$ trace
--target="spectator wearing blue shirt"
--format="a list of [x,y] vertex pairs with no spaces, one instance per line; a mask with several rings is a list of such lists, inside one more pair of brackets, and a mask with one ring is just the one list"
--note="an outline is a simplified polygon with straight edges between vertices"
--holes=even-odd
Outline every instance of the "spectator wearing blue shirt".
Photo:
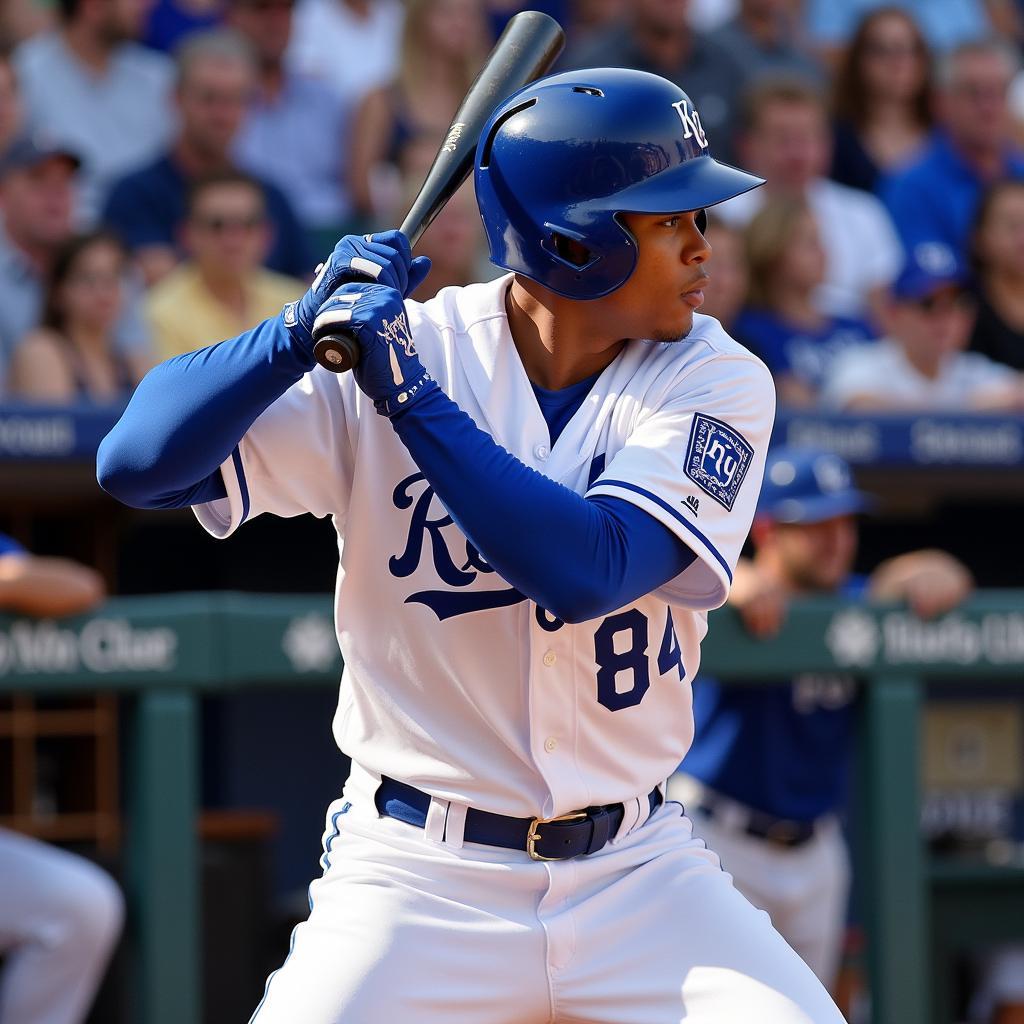
[[226,0],[226,23],[250,44],[258,61],[258,84],[232,148],[239,167],[276,185],[286,196],[307,233],[313,250],[327,254],[345,231],[351,208],[347,179],[352,112],[349,106],[322,82],[285,65],[284,58],[292,33],[294,0]]
[[[669,782],[669,796],[683,801],[696,830],[718,854],[738,888],[752,903],[770,914],[774,925],[827,986],[834,982],[841,948],[849,880],[848,856],[838,820],[846,800],[856,687],[851,676],[806,673],[778,685],[723,685],[701,678],[694,683],[695,740],[679,771]],[[752,561],[739,563],[729,601],[753,636],[766,640],[779,630],[790,598],[842,594],[854,600],[905,601],[921,617],[940,615],[964,600],[974,586],[969,571],[949,554],[934,550],[919,550],[883,562],[865,580],[852,574],[857,542],[856,514],[868,508],[870,499],[853,485],[848,466],[838,456],[811,448],[779,448],[770,453],[752,533],[756,551]]]
[[139,2],[119,3],[90,0],[60,0],[55,5],[60,15],[58,27],[28,39],[15,48],[13,60],[24,102],[27,128],[33,132],[44,132],[83,157],[79,202],[82,223],[95,223],[102,198],[114,180],[153,156],[166,144],[174,128],[170,102],[173,66],[166,56],[138,44],[146,5]]
[[807,201],[798,196],[771,197],[748,224],[745,235],[745,256],[750,280],[746,306],[734,325],[738,337],[765,361],[775,378],[779,403],[795,408],[817,405],[820,389],[833,361],[846,349],[866,343],[876,334],[865,320],[822,313],[813,298],[825,278],[826,256],[815,218]]
[[941,60],[937,70],[939,133],[917,161],[891,175],[880,191],[908,253],[920,246],[945,245],[959,262],[966,259],[971,231],[985,186],[1001,178],[1024,178],[1024,154],[1012,142],[1012,124],[1007,101],[1008,88],[1020,64],[1014,48],[999,39],[961,45]]
[[[235,169],[232,149],[256,88],[256,65],[248,44],[235,33],[223,28],[190,35],[178,52],[175,96],[180,127],[171,149],[116,184],[107,199],[103,219],[124,240],[148,285],[167,274],[183,256],[179,231],[186,218],[187,196],[192,183],[207,175]],[[304,232],[289,202],[279,188],[264,180],[263,184],[273,236],[266,263],[269,269],[301,279],[308,276],[313,267]]]

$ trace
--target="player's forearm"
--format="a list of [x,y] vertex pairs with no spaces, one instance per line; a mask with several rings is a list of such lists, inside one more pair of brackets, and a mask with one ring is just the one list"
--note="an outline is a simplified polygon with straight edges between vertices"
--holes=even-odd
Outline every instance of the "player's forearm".
[[91,568],[64,559],[39,557],[28,555],[0,556],[0,608],[35,616],[62,616],[87,611],[100,603],[105,598],[105,588],[102,578]]
[[127,505],[144,508],[180,507],[225,495],[217,468],[227,459],[255,419],[315,364],[307,352],[295,344],[279,316],[231,340],[168,360],[151,370],[139,385],[120,420],[99,446],[96,474],[102,487]]
[[621,607],[654,590],[681,572],[694,556],[672,533],[637,507],[613,498],[589,500],[524,465],[499,445],[439,389],[391,420],[398,434],[453,519],[486,560],[507,581],[551,613],[568,622],[586,621]]

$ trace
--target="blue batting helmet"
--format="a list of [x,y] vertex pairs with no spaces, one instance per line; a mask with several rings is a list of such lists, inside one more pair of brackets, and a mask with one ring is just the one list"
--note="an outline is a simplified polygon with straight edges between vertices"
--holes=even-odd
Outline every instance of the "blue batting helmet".
[[482,131],[476,154],[475,189],[492,259],[497,266],[523,274],[562,296],[589,300],[608,294],[626,282],[636,265],[637,242],[617,217],[621,213],[673,213],[704,209],[763,184],[762,179],[712,159],[698,110],[678,86],[658,76],[632,69],[600,68],[563,73],[538,80],[515,93],[494,111]]
[[812,447],[786,447],[772,449],[768,456],[756,515],[782,523],[813,523],[870,509],[874,503],[870,496],[855,488],[848,464],[836,454]]

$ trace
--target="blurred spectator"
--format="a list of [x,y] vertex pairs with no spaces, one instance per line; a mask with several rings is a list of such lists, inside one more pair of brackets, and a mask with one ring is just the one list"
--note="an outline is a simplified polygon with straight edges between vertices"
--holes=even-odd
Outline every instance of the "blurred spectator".
[[733,158],[734,120],[739,97],[748,72],[715,37],[697,32],[687,22],[688,0],[632,0],[626,18],[593,37],[567,49],[562,67],[579,68],[604,66],[629,67],[658,74],[679,84],[697,107],[714,156],[729,163]]
[[[694,683],[695,739],[678,773],[669,780],[669,799],[680,799],[694,823],[694,830],[718,853],[741,893],[771,916],[773,924],[826,986],[834,985],[845,922],[850,869],[839,820],[847,799],[848,771],[852,751],[856,681],[852,676],[806,673],[778,686],[723,685],[703,677]],[[944,613],[968,597],[974,585],[969,570],[942,550],[918,550],[884,561],[866,579],[852,574],[857,545],[857,515],[871,500],[853,486],[848,466],[838,456],[811,448],[776,448],[770,453],[751,534],[755,556],[738,564],[728,601],[750,633],[759,638],[772,638],[783,624],[791,598],[816,595],[837,595],[873,601],[905,601],[918,616],[929,617]]]
[[588,40],[606,29],[624,17],[627,8],[628,0],[572,0],[568,5],[569,9],[568,22],[561,22],[566,30],[567,38],[571,40],[573,45],[582,45]]
[[155,0],[150,9],[143,38],[146,45],[161,51],[172,52],[190,33],[214,27],[223,20],[225,0]]
[[70,238],[57,252],[49,272],[41,325],[22,340],[14,352],[10,367],[9,391],[12,397],[55,404],[88,401],[99,403],[124,402],[153,361],[136,352],[135,357],[124,357],[116,351],[114,333],[122,308],[127,256],[119,240],[108,232],[100,231]]
[[[417,301],[424,301],[432,297],[444,287],[461,286],[495,277],[496,268],[484,262],[485,242],[472,186],[468,182],[455,193],[423,235],[416,247],[416,254],[428,256],[433,262],[427,280],[410,296]],[[407,199],[410,204],[418,187],[421,177],[413,176]]]
[[824,280],[826,256],[813,213],[805,200],[792,195],[771,198],[747,226],[745,252],[750,278],[748,305],[735,324],[739,338],[765,361],[775,378],[780,405],[807,407],[817,404],[822,383],[830,366],[842,352],[871,340],[875,333],[865,321],[822,314],[814,303],[814,293]]
[[998,39],[962,45],[940,60],[937,71],[937,110],[940,132],[917,160],[887,180],[881,192],[908,252],[922,244],[946,244],[958,261],[966,258],[970,232],[985,185],[1002,177],[1024,178],[1024,154],[1012,145],[1012,130],[1006,94],[1020,61],[1012,46]]
[[293,36],[287,58],[289,65],[328,85],[341,101],[351,106],[359,102],[365,93],[393,79],[397,71],[399,43],[403,17],[403,4],[397,0],[300,0],[296,15]]
[[703,233],[710,247],[711,255],[708,265],[709,277],[703,289],[705,298],[699,312],[716,318],[733,338],[745,345],[747,341],[736,329],[736,321],[746,301],[749,283],[749,272],[745,255],[743,234],[730,225],[718,218],[713,213],[708,215],[708,223]]
[[920,154],[932,131],[930,56],[924,38],[912,18],[897,7],[883,7],[865,16],[837,68],[833,94],[834,146],[830,176],[841,184],[876,192],[880,176],[904,165]]
[[0,156],[20,133],[23,120],[23,111],[15,73],[10,57],[7,53],[0,52]]
[[[44,286],[57,250],[71,236],[74,201],[73,184],[79,161],[76,155],[39,137],[22,137],[15,141],[0,158],[0,210],[3,216],[3,227],[0,233],[0,393],[10,358],[18,342],[38,324],[42,312]],[[148,353],[148,333],[139,315],[138,288],[129,291],[124,312],[116,327],[118,351],[126,353]]]
[[[485,52],[485,29],[479,0],[408,0],[397,78],[366,93],[356,113],[351,142],[350,188],[356,211],[370,229],[380,218],[380,211],[392,208],[397,197],[387,194],[387,182],[381,179],[381,165],[386,163],[407,174],[413,165],[428,168],[462,99],[481,66]],[[402,167],[402,154],[409,158]],[[400,186],[392,180],[392,191]]]
[[[0,954],[4,959],[0,977],[0,1020],[28,1024],[77,1024],[85,1019],[121,930],[125,906],[120,890],[106,873],[85,859],[5,829],[0,829]],[[7,536],[0,534],[0,609],[25,615],[54,616],[84,612],[102,602],[106,590],[97,572],[68,560],[32,556]]]
[[15,50],[13,58],[25,107],[27,128],[45,132],[76,152],[83,160],[79,217],[87,224],[96,217],[103,195],[116,178],[152,157],[167,141],[174,127],[169,99],[173,69],[167,58],[137,44],[147,7],[146,0],[59,0],[60,27],[27,40]]
[[282,61],[291,36],[293,0],[227,0],[227,22],[251,45],[258,62],[258,85],[232,150],[239,167],[276,185],[286,196],[307,232],[311,251],[329,253],[339,237],[346,232],[350,209],[346,178],[348,154],[352,146],[349,111],[324,84],[286,67]]
[[161,360],[205,346],[215,340],[234,337],[280,311],[284,305],[300,296],[306,287],[298,280],[268,271],[261,266],[270,237],[264,195],[258,182],[238,172],[227,172],[204,179],[192,187],[183,235],[189,258],[151,289],[146,306]]
[[1024,376],[975,352],[964,352],[974,321],[974,301],[967,289],[967,275],[944,248],[928,250],[929,261],[924,262],[916,255],[910,258],[893,287],[892,299],[886,314],[887,338],[844,354],[832,365],[823,389],[823,403],[839,409],[866,411],[1000,411],[1024,409]]
[[[896,0],[895,5],[906,10],[922,28],[930,48],[940,52],[948,51],[966,42],[983,38],[994,29],[987,9],[1002,0],[919,0]],[[865,14],[879,7],[892,5],[894,0],[806,0],[806,21],[809,35],[826,54],[836,55],[841,52]]]
[[741,0],[737,15],[713,34],[713,38],[731,53],[736,62],[755,75],[779,72],[802,76],[811,81],[824,81],[824,67],[797,43],[801,34],[797,7],[792,0]]
[[1024,371],[1024,181],[1006,180],[993,185],[982,200],[974,233],[973,245],[978,311],[969,347],[997,362]]
[[[171,149],[149,165],[118,181],[107,201],[104,218],[126,244],[149,285],[171,270],[183,254],[178,233],[185,216],[189,185],[202,176],[233,168],[231,150],[256,87],[256,68],[249,46],[233,32],[220,29],[189,36],[177,54],[178,80],[175,94],[180,123],[179,131]],[[273,236],[266,266],[283,273],[303,277],[312,269],[305,235],[283,193],[272,184],[263,181]]]
[[769,198],[779,195],[803,196],[812,208],[826,253],[826,277],[815,298],[819,310],[830,315],[857,318],[870,317],[881,304],[886,289],[898,272],[902,258],[901,246],[884,207],[877,198],[824,177],[831,157],[831,136],[825,104],[819,90],[802,79],[775,76],[755,83],[745,98],[740,138],[741,164],[766,178],[766,185],[715,208],[720,217],[738,225],[745,225]]

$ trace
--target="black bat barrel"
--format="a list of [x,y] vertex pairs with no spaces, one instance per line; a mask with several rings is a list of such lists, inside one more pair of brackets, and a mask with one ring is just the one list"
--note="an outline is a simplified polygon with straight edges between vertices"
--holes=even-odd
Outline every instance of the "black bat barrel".
[[[545,74],[553,65],[564,45],[564,33],[558,22],[542,12],[524,11],[511,18],[484,65],[468,91],[401,227],[414,246],[440,211],[469,175],[481,130],[494,109],[515,91]],[[352,334],[333,327],[314,337],[314,356],[323,367],[338,373],[353,369],[359,358],[358,342]]]

